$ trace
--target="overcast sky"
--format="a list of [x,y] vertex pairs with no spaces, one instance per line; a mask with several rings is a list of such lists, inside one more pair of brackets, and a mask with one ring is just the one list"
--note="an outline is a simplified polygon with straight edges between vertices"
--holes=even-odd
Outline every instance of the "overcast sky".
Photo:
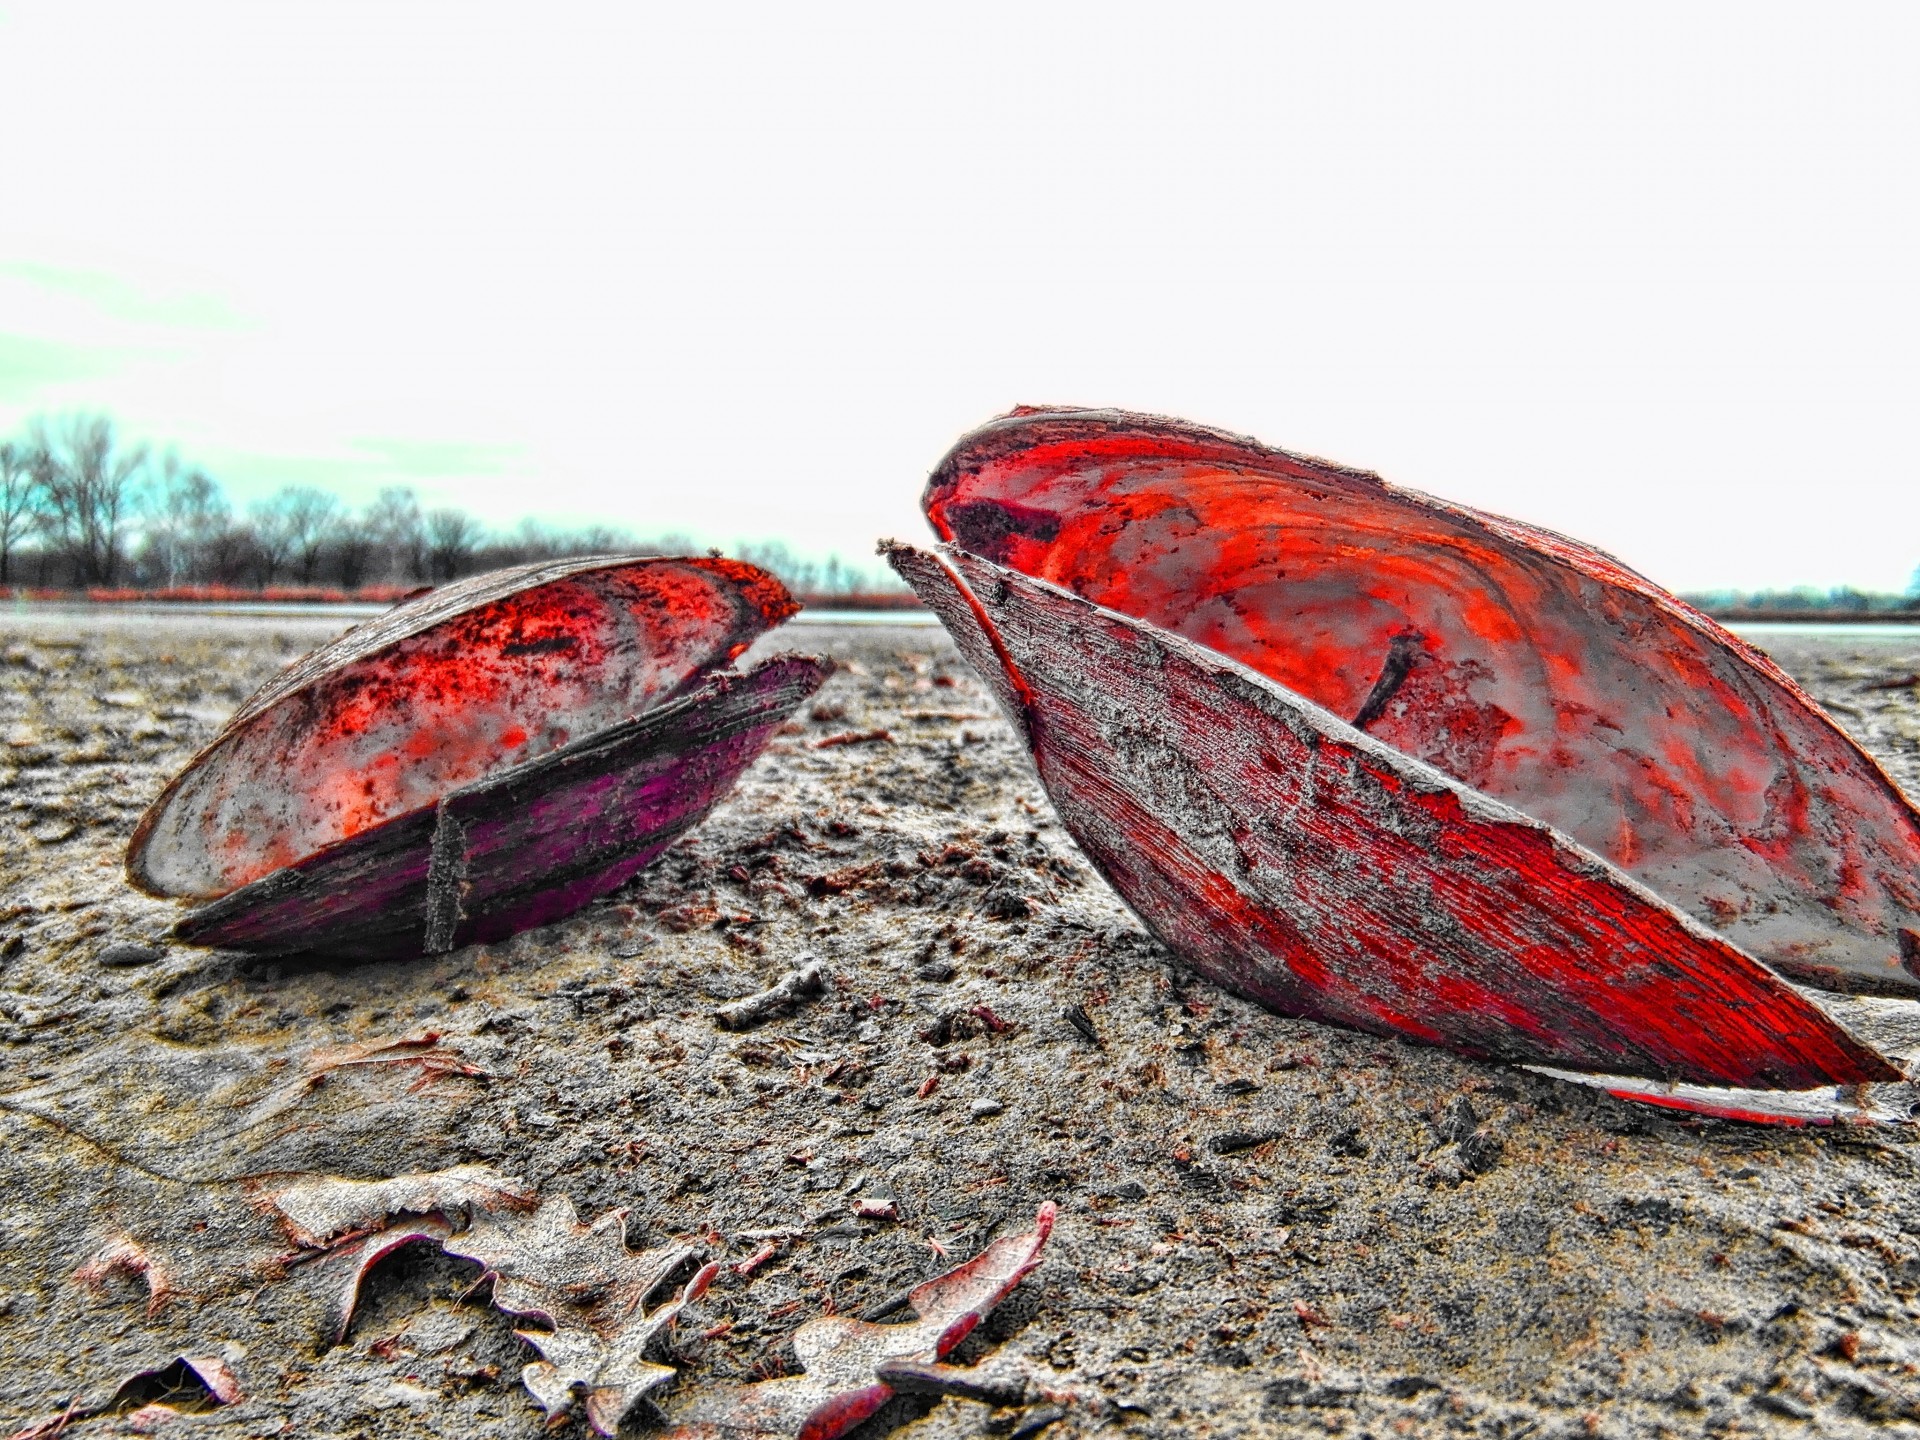
[[242,500],[291,482],[327,484],[357,501],[394,482],[504,524],[530,513],[723,543],[764,537],[864,561],[876,535],[920,536],[919,483],[960,432],[1018,402],[1117,405],[1211,422],[1587,538],[1675,588],[1813,583],[1903,589],[1919,560],[1920,5],[1006,5],[564,5],[0,4],[0,433],[39,413],[92,408],[208,467]]

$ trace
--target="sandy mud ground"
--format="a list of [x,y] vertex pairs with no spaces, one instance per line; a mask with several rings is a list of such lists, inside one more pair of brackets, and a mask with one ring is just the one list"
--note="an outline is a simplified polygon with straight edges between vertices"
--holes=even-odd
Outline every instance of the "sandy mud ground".
[[[429,960],[354,968],[254,962],[155,942],[174,912],[121,883],[120,848],[146,801],[248,691],[336,622],[12,616],[0,634],[0,1433],[68,1413],[70,1435],[537,1436],[544,1422],[518,1375],[534,1354],[475,1281],[481,1267],[416,1245],[375,1267],[343,1339],[334,1337],[341,1274],[292,1245],[269,1197],[313,1177],[375,1178],[484,1165],[591,1219],[624,1208],[634,1248],[675,1240],[731,1267],[682,1319],[660,1414],[795,1366],[786,1337],[810,1315],[866,1313],[1058,1201],[1061,1219],[1043,1264],[956,1356],[1027,1389],[1024,1407],[898,1398],[861,1433],[913,1436],[1077,1434],[1463,1436],[1920,1433],[1920,1149],[1902,1132],[1799,1133],[1672,1117],[1522,1072],[1271,1016],[1183,972],[1076,857],[1007,728],[938,629],[790,626],[782,645],[830,651],[845,668],[708,822],[621,894],[556,927]],[[1791,639],[1768,643],[1913,790],[1920,782],[1920,639]],[[737,1034],[714,1023],[715,1008],[763,989],[807,957],[824,966],[826,991],[791,1014]],[[174,1360],[224,1365],[241,1398],[214,1407]],[[173,1383],[207,1408],[177,1417],[142,1405]],[[175,1368],[112,1399],[128,1375]]]

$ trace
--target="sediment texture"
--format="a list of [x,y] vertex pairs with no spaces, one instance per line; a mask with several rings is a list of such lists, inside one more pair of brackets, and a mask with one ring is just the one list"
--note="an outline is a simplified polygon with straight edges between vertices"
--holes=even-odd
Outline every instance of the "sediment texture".
[[[1272,1015],[1197,978],[1152,942],[1063,837],[1018,740],[939,629],[788,626],[772,639],[848,662],[708,820],[612,898],[547,929],[421,961],[327,968],[154,944],[177,911],[125,887],[119,850],[145,802],[257,683],[329,633],[316,622],[151,622],[24,615],[0,621],[0,1055],[0,1434],[188,1355],[221,1357],[244,1397],[184,1423],[209,1435],[539,1436],[543,1417],[518,1378],[535,1354],[473,1285],[479,1266],[418,1244],[372,1267],[344,1341],[333,1343],[337,1278],[301,1253],[260,1197],[313,1181],[485,1166],[590,1221],[623,1206],[633,1247],[677,1245],[730,1266],[681,1318],[665,1409],[793,1364],[783,1342],[809,1316],[870,1311],[1060,1202],[1045,1261],[952,1358],[1055,1396],[1053,1435],[1897,1434],[1920,1430],[1920,1203],[1911,1137],[1896,1131],[1813,1134],[1669,1117],[1514,1069]],[[1910,788],[1920,781],[1920,678],[1920,642],[1775,641],[1773,651]],[[897,1399],[868,1425],[918,1440],[980,1434],[997,1413],[972,1400]],[[712,1015],[812,961],[823,984],[737,1032]],[[1899,1049],[1902,1002],[1837,1001],[1843,1019]],[[133,1399],[66,1432],[77,1437],[134,1433]]]

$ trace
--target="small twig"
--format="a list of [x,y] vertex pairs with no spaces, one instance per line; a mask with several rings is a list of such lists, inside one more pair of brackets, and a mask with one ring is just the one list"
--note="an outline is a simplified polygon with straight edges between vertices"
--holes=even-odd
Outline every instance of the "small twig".
[[768,1240],[750,1257],[734,1264],[730,1267],[734,1273],[742,1277],[747,1277],[778,1254],[780,1247],[776,1241]]
[[803,1000],[819,995],[824,987],[823,975],[818,961],[811,961],[802,967],[784,974],[771,988],[717,1009],[714,1013],[717,1023],[724,1029],[735,1031],[745,1030],[793,1008]]
[[1021,1405],[1026,1397],[1025,1379],[1018,1376],[997,1379],[985,1376],[970,1368],[897,1359],[882,1362],[874,1368],[876,1377],[898,1392],[958,1397],[998,1407]]
[[877,1322],[885,1319],[910,1305],[914,1287],[909,1287],[898,1292],[862,1312],[860,1319],[869,1322]]
[[889,731],[883,727],[866,731],[851,731],[827,736],[814,741],[811,747],[817,750],[842,746],[872,744],[891,744],[895,743]]

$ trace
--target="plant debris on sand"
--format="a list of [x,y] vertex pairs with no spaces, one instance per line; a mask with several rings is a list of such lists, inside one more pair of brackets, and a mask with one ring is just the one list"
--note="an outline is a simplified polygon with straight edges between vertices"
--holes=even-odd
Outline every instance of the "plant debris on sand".
[[[1041,1264],[943,1361],[887,1369],[893,1394],[859,1434],[1402,1435],[1897,1433],[1920,1426],[1920,1189],[1906,1132],[1772,1130],[1652,1112],[1535,1074],[1277,1016],[1218,991],[1154,945],[1063,837],[1017,740],[938,628],[790,626],[779,643],[828,653],[843,666],[705,823],[619,892],[558,925],[424,960],[347,966],[252,960],[160,942],[175,910],[123,886],[117,856],[140,809],[257,682],[325,636],[318,623],[26,615],[0,633],[0,752],[7,809],[0,859],[0,1169],[0,1435],[41,1423],[77,1438],[144,1433],[530,1437],[546,1424],[522,1370],[581,1359],[534,1348],[564,1328],[510,1309],[500,1249],[460,1242],[476,1213],[530,1221],[550,1203],[616,1275],[661,1249],[689,1257],[625,1315],[648,1325],[708,1262],[721,1268],[638,1361],[676,1372],[630,1409],[622,1434],[648,1434],[754,1383],[807,1374],[795,1337],[824,1315],[911,1325],[907,1293],[1060,1208]],[[1910,790],[1920,783],[1920,695],[1884,682],[1920,670],[1920,643],[1812,638],[1769,646]],[[1900,1001],[1824,1000],[1889,1054],[1913,1055]],[[340,1242],[375,1247],[415,1230],[364,1268],[343,1334]],[[735,1031],[715,1015],[817,964],[820,987],[794,985]],[[403,1190],[335,1186],[443,1172],[428,1214],[408,1211]],[[574,1434],[586,1434],[591,1383],[566,1381]],[[815,744],[884,730],[888,742]]]

